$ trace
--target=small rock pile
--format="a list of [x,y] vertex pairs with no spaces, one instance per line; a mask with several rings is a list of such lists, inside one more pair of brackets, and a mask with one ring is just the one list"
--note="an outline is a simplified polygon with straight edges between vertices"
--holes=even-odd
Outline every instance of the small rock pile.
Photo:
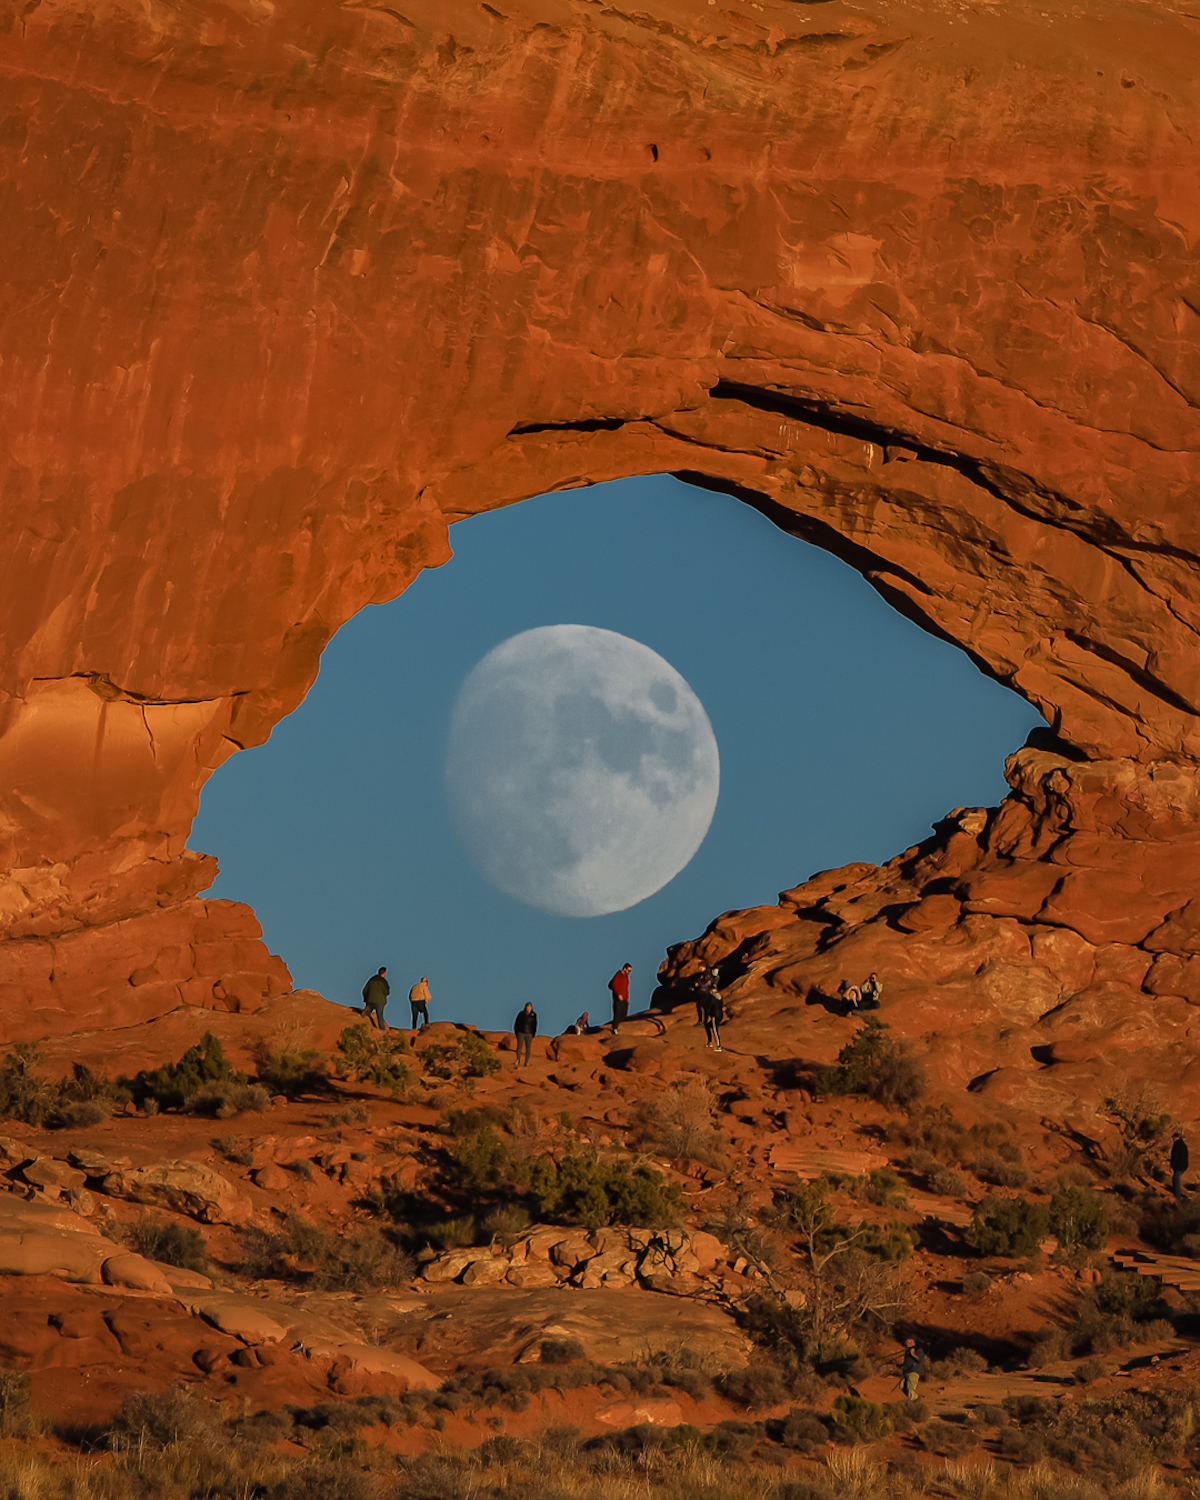
[[755,1273],[742,1257],[733,1256],[715,1236],[701,1231],[612,1228],[587,1229],[535,1226],[507,1242],[498,1240],[487,1246],[451,1250],[429,1259],[422,1268],[424,1281],[436,1284],[455,1282],[467,1286],[508,1285],[527,1289],[565,1285],[578,1288],[635,1287],[671,1295],[690,1296],[703,1289],[721,1292],[730,1290]]

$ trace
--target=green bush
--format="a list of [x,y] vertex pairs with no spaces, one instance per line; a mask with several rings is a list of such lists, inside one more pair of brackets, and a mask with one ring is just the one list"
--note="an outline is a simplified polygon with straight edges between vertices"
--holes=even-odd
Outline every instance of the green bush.
[[516,1168],[511,1152],[500,1140],[490,1125],[483,1125],[457,1140],[450,1152],[450,1174],[453,1185],[461,1190],[474,1191],[508,1185]]
[[610,1223],[661,1228],[677,1221],[682,1204],[682,1189],[655,1170],[641,1165],[632,1169],[622,1163],[606,1162],[597,1156],[569,1151],[559,1160],[544,1155],[534,1163],[530,1175],[530,1190],[539,1222],[580,1223],[591,1229]]
[[830,1095],[863,1094],[893,1109],[909,1111],[926,1092],[927,1082],[923,1069],[915,1060],[907,1043],[891,1038],[887,1025],[874,1017],[867,1017],[851,1042],[841,1049],[835,1064],[818,1070],[816,1081],[818,1093]]
[[247,1081],[245,1075],[233,1069],[225,1057],[221,1043],[211,1032],[206,1032],[198,1043],[187,1050],[178,1062],[164,1065],[156,1069],[140,1071],[133,1080],[123,1076],[117,1082],[143,1109],[148,1102],[159,1108],[182,1108],[194,1096],[204,1091],[214,1093],[213,1085],[244,1085]]
[[412,1050],[407,1038],[395,1031],[383,1032],[360,1023],[346,1028],[340,1034],[337,1045],[339,1056],[334,1065],[338,1076],[389,1090],[394,1095],[401,1095],[411,1087],[415,1076],[403,1058],[411,1056]]
[[315,1050],[284,1049],[266,1050],[258,1058],[257,1079],[274,1094],[281,1094],[290,1099],[322,1091],[325,1086],[324,1060],[321,1053]]
[[969,1232],[972,1243],[984,1254],[1016,1258],[1023,1258],[1036,1253],[1049,1231],[1049,1214],[1044,1206],[1022,1198],[1007,1199],[988,1194],[975,1208]]
[[885,1407],[852,1394],[843,1394],[834,1399],[830,1415],[833,1423],[833,1435],[841,1441],[860,1442],[870,1442],[887,1435],[893,1430],[893,1423]]
[[0,1117],[17,1120],[36,1127],[62,1128],[94,1125],[109,1117],[119,1091],[106,1080],[96,1076],[84,1065],[75,1063],[71,1076],[52,1084],[34,1071],[44,1060],[40,1049],[34,1042],[16,1043],[0,1064]]
[[1049,1206],[1049,1230],[1058,1240],[1060,1251],[1069,1253],[1079,1248],[1095,1250],[1103,1249],[1108,1237],[1108,1212],[1104,1201],[1096,1194],[1079,1185],[1064,1183],[1057,1186]]
[[457,1034],[453,1043],[430,1043],[419,1049],[417,1055],[427,1080],[453,1081],[471,1087],[476,1079],[494,1074],[500,1070],[500,1060],[484,1038],[476,1032],[467,1030]]
[[872,1169],[867,1176],[864,1191],[866,1201],[876,1206],[903,1209],[908,1206],[908,1198],[902,1180],[894,1170],[885,1167]]

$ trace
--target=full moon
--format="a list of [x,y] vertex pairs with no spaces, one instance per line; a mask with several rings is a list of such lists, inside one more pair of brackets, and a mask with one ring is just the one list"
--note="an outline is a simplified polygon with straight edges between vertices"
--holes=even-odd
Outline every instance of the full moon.
[[447,801],[458,836],[482,876],[505,894],[546,912],[577,917],[598,916],[632,907],[663,887],[692,859],[708,831],[719,793],[719,753],[705,709],[682,676],[652,649],[617,633],[587,626],[566,624],[537,628],[509,638],[481,660],[463,682],[452,716],[446,767]]

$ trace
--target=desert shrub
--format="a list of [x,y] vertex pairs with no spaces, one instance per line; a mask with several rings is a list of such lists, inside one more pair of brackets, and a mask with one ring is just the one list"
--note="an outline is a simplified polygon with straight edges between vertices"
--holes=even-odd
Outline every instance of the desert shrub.
[[905,1261],[913,1254],[919,1242],[916,1228],[901,1221],[895,1221],[885,1225],[861,1225],[862,1237],[856,1243],[855,1249],[863,1255],[876,1257],[881,1260],[893,1263]]
[[465,1030],[457,1034],[454,1043],[430,1043],[419,1049],[417,1056],[422,1065],[425,1076],[422,1082],[429,1086],[427,1080],[453,1081],[472,1088],[475,1080],[498,1072],[501,1066],[500,1060],[484,1038],[475,1031]]
[[786,1418],[771,1430],[771,1435],[785,1447],[805,1453],[811,1453],[816,1446],[829,1440],[829,1431],[827,1425],[816,1412],[805,1409],[793,1409]]
[[539,1357],[542,1364],[549,1365],[565,1365],[582,1361],[586,1357],[583,1345],[577,1340],[565,1338],[543,1339],[540,1348]]
[[0,1117],[17,1120],[27,1124],[52,1128],[83,1127],[100,1123],[111,1115],[112,1105],[118,1098],[127,1099],[127,1095],[80,1063],[73,1064],[72,1075],[52,1084],[35,1071],[44,1060],[40,1049],[34,1042],[15,1043],[0,1065]]
[[379,1475],[351,1467],[344,1462],[332,1462],[325,1458],[292,1468],[282,1480],[267,1492],[267,1500],[382,1500],[393,1492]]
[[1123,1181],[1143,1170],[1149,1158],[1161,1148],[1167,1139],[1172,1125],[1172,1117],[1159,1109],[1159,1102],[1149,1090],[1143,1089],[1138,1095],[1124,1094],[1105,1099],[1104,1110],[1117,1129],[1118,1140],[1109,1152],[1109,1169],[1113,1180]]
[[228,1160],[244,1167],[253,1166],[255,1159],[255,1142],[253,1138],[228,1135],[215,1138],[213,1144]]
[[1190,1198],[1177,1203],[1172,1199],[1164,1199],[1148,1193],[1137,1205],[1137,1230],[1139,1237],[1162,1253],[1177,1255],[1200,1256],[1200,1199]]
[[456,1188],[471,1192],[502,1187],[511,1184],[516,1167],[511,1151],[500,1139],[490,1124],[483,1124],[456,1140],[450,1151],[450,1180]]
[[261,1113],[269,1107],[270,1097],[266,1089],[260,1085],[251,1085],[245,1082],[223,1083],[211,1088],[202,1088],[187,1099],[184,1107],[188,1113],[211,1116],[221,1120],[229,1119],[243,1113],[252,1112]]
[[193,1228],[184,1228],[171,1221],[157,1220],[142,1215],[127,1228],[125,1239],[132,1249],[151,1260],[208,1275],[211,1268],[207,1258],[204,1240],[199,1231]]
[[[946,1106],[922,1109],[891,1129],[890,1138],[910,1148],[906,1163],[907,1168],[920,1178],[929,1190],[942,1196],[963,1197],[967,1187],[954,1168],[962,1168],[999,1186],[1020,1187],[1027,1183],[1028,1177],[1020,1147],[1006,1124],[999,1121],[982,1122],[968,1127],[955,1117]],[[939,1168],[946,1176],[938,1177]]]
[[291,1213],[280,1230],[266,1232],[252,1225],[242,1233],[243,1273],[255,1279],[285,1279],[300,1276],[313,1290],[342,1290],[359,1292],[381,1287],[403,1285],[413,1278],[415,1263],[388,1235],[372,1226],[360,1226],[345,1234],[332,1234]]
[[835,1064],[818,1070],[816,1080],[818,1093],[837,1095],[863,1094],[892,1109],[909,1111],[923,1097],[927,1087],[924,1071],[914,1057],[908,1044],[889,1036],[889,1028],[875,1017],[868,1017],[850,1042],[841,1049]]
[[918,1150],[910,1153],[905,1162],[906,1167],[927,1191],[942,1197],[961,1198],[967,1195],[967,1183],[961,1172],[939,1160],[928,1151]]
[[1099,1196],[1082,1186],[1070,1183],[1061,1183],[1056,1186],[1049,1207],[1049,1227],[1051,1234],[1057,1237],[1060,1251],[1069,1253],[1079,1248],[1097,1250],[1103,1248],[1108,1236],[1108,1215],[1105,1203]]
[[1169,1310],[1156,1281],[1138,1276],[1136,1272],[1112,1271],[1102,1276],[1099,1283],[1086,1289],[1078,1300],[1072,1318],[1066,1326],[1044,1328],[1037,1333],[1029,1357],[1029,1363],[1037,1368],[1052,1363],[1119,1350],[1133,1344],[1169,1338],[1174,1330],[1166,1320]]
[[1073,1378],[1077,1384],[1090,1384],[1103,1376],[1106,1368],[1102,1360],[1095,1358],[1090,1358],[1077,1367],[1073,1373]]
[[1046,1207],[1023,1198],[1005,1199],[988,1194],[976,1205],[969,1232],[972,1243],[984,1254],[1021,1258],[1035,1253],[1047,1235],[1049,1219]]
[[973,1445],[973,1438],[970,1432],[962,1425],[935,1418],[924,1425],[921,1431],[922,1442],[928,1451],[950,1456],[961,1453]]
[[360,1124],[365,1125],[369,1123],[370,1116],[367,1107],[362,1103],[348,1106],[341,1110],[336,1112],[329,1117],[329,1123],[334,1126]]
[[57,1091],[33,1070],[42,1060],[41,1050],[33,1043],[16,1043],[0,1064],[0,1116],[36,1126],[44,1125],[57,1106]]
[[285,1048],[274,1050],[263,1048],[257,1059],[257,1078],[271,1093],[283,1095],[290,1099],[321,1091],[325,1086],[324,1060],[320,1051]]
[[202,1441],[213,1437],[219,1422],[218,1412],[211,1403],[193,1395],[183,1387],[173,1387],[165,1390],[133,1393],[124,1399],[111,1422],[112,1446],[119,1448],[127,1446],[126,1440],[154,1448],[164,1448],[173,1443]]
[[757,1365],[726,1372],[718,1377],[715,1383],[717,1388],[728,1400],[749,1408],[758,1408],[779,1405],[788,1399],[788,1389],[781,1371],[773,1365]]
[[396,1031],[383,1032],[360,1023],[346,1028],[340,1034],[337,1045],[338,1056],[333,1065],[336,1076],[386,1089],[398,1097],[411,1087],[415,1076],[404,1059],[411,1056],[412,1050],[407,1038]]
[[963,1278],[962,1287],[964,1294],[973,1297],[984,1295],[992,1288],[992,1279],[985,1272],[971,1272]]
[[1026,1361],[1031,1369],[1039,1369],[1077,1357],[1076,1340],[1073,1331],[1051,1324],[1035,1331]]
[[864,1194],[866,1201],[876,1206],[902,1209],[907,1207],[908,1200],[902,1180],[896,1172],[889,1168],[877,1168],[871,1170],[866,1179]]
[[638,1143],[668,1158],[685,1157],[709,1166],[720,1167],[725,1161],[726,1141],[714,1124],[714,1104],[710,1084],[698,1078],[675,1084],[639,1104],[633,1116],[633,1130]]
[[507,1116],[506,1110],[494,1105],[483,1105],[448,1109],[443,1121],[443,1128],[446,1133],[456,1138],[466,1137],[485,1129],[497,1130],[504,1127]]
[[559,1160],[547,1155],[533,1163],[529,1184],[537,1219],[542,1222],[578,1222],[592,1229],[611,1222],[640,1227],[663,1227],[677,1221],[682,1203],[682,1189],[657,1171],[645,1166],[629,1167],[623,1163],[606,1161],[597,1156],[568,1150]]
[[840,1442],[870,1442],[887,1435],[893,1430],[893,1423],[885,1407],[848,1393],[835,1397],[830,1414],[832,1419],[832,1435]]
[[234,1069],[225,1057],[221,1043],[211,1032],[206,1032],[198,1043],[185,1052],[178,1062],[167,1064],[153,1070],[142,1070],[132,1079],[123,1076],[117,1081],[143,1110],[150,1102],[160,1108],[181,1108],[195,1095],[203,1091],[214,1092],[213,1085],[246,1084],[245,1076]]
[[489,1239],[496,1237],[503,1239],[519,1235],[530,1226],[531,1220],[528,1211],[519,1204],[507,1203],[496,1207],[483,1217],[479,1225],[481,1233]]
[[980,1180],[994,1185],[1016,1189],[1025,1187],[1030,1179],[1030,1172],[1020,1161],[1007,1160],[996,1151],[981,1151],[976,1158],[973,1171]]
[[768,1273],[778,1270],[781,1262],[780,1248],[776,1241],[756,1223],[744,1200],[740,1198],[735,1202],[726,1204],[717,1218],[704,1224],[705,1229],[713,1234],[730,1250],[744,1257],[760,1270]]
[[432,1246],[444,1250],[469,1247],[475,1244],[479,1236],[479,1227],[473,1214],[447,1217],[427,1223],[423,1226],[424,1236]]
[[7,1369],[0,1371],[0,1437],[7,1438],[30,1437],[36,1435],[41,1425],[32,1411],[32,1376],[30,1372]]
[[954,1349],[942,1359],[929,1363],[929,1373],[932,1378],[945,1380],[966,1374],[986,1372],[989,1367],[986,1359],[976,1350],[967,1344]]

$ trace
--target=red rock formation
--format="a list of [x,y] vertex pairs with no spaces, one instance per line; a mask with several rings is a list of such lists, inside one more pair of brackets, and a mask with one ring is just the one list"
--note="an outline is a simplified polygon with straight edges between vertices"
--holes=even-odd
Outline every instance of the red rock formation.
[[[1050,17],[1024,0],[996,9],[746,0],[583,9],[553,0],[456,3],[144,6],[8,0],[0,9],[0,181],[3,193],[0,833],[9,875],[0,893],[0,983],[46,1013],[140,1015],[139,1002],[245,1003],[287,977],[227,903],[195,901],[212,868],[184,849],[201,785],[234,748],[259,743],[311,684],[322,647],[342,621],[448,557],[448,523],[537,492],[644,471],[671,471],[747,498],[787,530],[839,553],[894,603],[1041,707],[1066,746],[1089,758],[1096,880],[1064,870],[1040,905],[1087,942],[1148,943],[1140,921],[1157,919],[1154,993],[1186,989],[1193,925],[1181,890],[1145,902],[1113,835],[1129,785],[1183,785],[1148,844],[1184,833],[1198,754],[1196,449],[1200,440],[1200,192],[1194,175],[1200,57],[1196,20],[1161,3]],[[905,921],[925,934],[1017,920],[966,905],[1035,900],[1045,885],[1047,815],[1016,802],[990,822],[987,847],[955,845],[955,888],[927,892]],[[1136,888],[1137,921],[1112,917]]]

